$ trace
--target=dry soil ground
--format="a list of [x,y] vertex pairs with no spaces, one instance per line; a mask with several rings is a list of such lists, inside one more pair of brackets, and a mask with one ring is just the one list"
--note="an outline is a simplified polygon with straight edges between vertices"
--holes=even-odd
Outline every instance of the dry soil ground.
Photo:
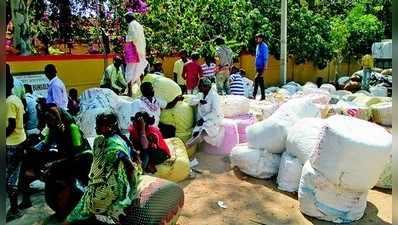
[[[203,173],[197,175],[195,179],[186,180],[180,184],[184,189],[185,195],[185,204],[178,222],[179,225],[250,225],[310,224],[322,225],[331,223],[321,221],[305,216],[300,213],[296,194],[290,194],[277,190],[274,179],[268,180],[261,180],[248,177],[236,170],[231,169],[227,159],[223,157],[207,155],[203,153],[199,153],[196,156],[200,164],[196,168]],[[392,196],[390,191],[375,189],[370,191],[368,198],[367,208],[364,217],[360,220],[351,224],[372,225],[385,225],[392,224]],[[60,223],[52,216],[52,210],[47,207],[44,201],[43,193],[39,193],[34,196],[34,207],[28,209],[23,217],[7,224],[11,225],[57,225]],[[227,207],[227,209],[220,208],[217,204],[218,201],[223,201]]]

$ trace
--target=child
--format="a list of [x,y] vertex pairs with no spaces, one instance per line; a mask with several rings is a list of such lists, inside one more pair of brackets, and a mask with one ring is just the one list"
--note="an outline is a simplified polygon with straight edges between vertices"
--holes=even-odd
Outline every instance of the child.
[[80,109],[80,102],[78,98],[78,92],[75,88],[71,88],[69,92],[68,103],[68,111],[71,115],[76,116],[78,113]]
[[235,66],[234,65],[231,69],[231,74],[229,78],[230,90],[230,94],[233,95],[238,95],[243,96],[245,95],[245,91],[243,79],[240,73],[238,68]]
[[216,64],[214,62],[213,64],[214,58],[210,56],[206,56],[205,59],[205,64],[202,64],[203,77],[206,77],[210,79],[212,83],[216,83],[215,82]]
[[133,124],[130,125],[128,129],[130,134],[130,139],[133,143],[136,150],[140,151],[141,160],[143,169],[148,172],[153,173],[157,172],[155,166],[162,163],[166,160],[170,158],[170,151],[159,129],[155,126],[153,126],[155,121],[154,117],[149,116],[147,112],[143,111],[141,112],[137,112],[134,117],[131,118]]
[[200,66],[198,61],[199,59],[199,53],[195,52],[194,52],[191,57],[192,61],[189,62],[184,65],[182,76],[186,81],[187,91],[188,94],[193,94],[194,90],[197,90],[198,82],[203,73],[202,67]]

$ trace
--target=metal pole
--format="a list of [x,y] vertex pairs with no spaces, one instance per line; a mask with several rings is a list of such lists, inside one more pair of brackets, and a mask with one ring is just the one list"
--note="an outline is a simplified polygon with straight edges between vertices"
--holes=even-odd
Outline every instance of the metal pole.
[[281,38],[280,43],[281,41],[280,56],[280,84],[282,85],[286,84],[287,64],[287,0],[281,0]]

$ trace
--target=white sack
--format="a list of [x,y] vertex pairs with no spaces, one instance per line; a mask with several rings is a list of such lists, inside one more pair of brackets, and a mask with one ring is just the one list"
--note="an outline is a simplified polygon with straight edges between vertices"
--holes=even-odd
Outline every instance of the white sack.
[[250,106],[249,102],[247,98],[243,96],[229,95],[225,95],[227,96],[220,96],[220,108],[224,116],[230,118],[238,116],[247,114],[249,112]]
[[278,189],[289,192],[297,192],[299,185],[302,169],[303,166],[301,162],[295,157],[286,152],[285,151],[282,155],[277,178]]
[[97,108],[112,108],[112,110],[116,104],[117,106],[118,102],[119,96],[115,94],[112,90],[105,88],[90,88],[83,92],[80,97],[80,111],[81,113],[86,111],[89,110]]
[[380,103],[372,105],[370,107],[372,111],[373,117],[373,121],[379,124],[386,126],[392,126],[392,102],[382,102],[384,103]]
[[94,137],[97,135],[96,132],[96,116],[102,113],[109,112],[112,110],[109,108],[93,108],[95,109],[90,109],[85,111],[78,114],[77,118],[77,122],[79,125],[85,137],[85,138]]
[[377,181],[376,187],[378,187],[388,189],[392,189],[392,155],[390,155],[390,157],[386,164],[382,173],[379,178],[378,183]]
[[302,98],[292,99],[280,106],[272,116],[265,120],[250,126],[246,130],[247,135],[248,139],[248,144],[250,147],[267,149],[271,153],[282,153],[285,149],[286,140],[287,134],[287,129],[295,124],[299,120],[303,118],[310,117],[320,117],[320,112],[318,108],[312,103],[310,99]]
[[322,84],[320,87],[320,89],[326,90],[327,91],[331,94],[335,92],[336,90],[335,86],[331,84]]
[[231,167],[237,167],[244,173],[254,177],[264,179],[269,178],[277,174],[278,172],[280,161],[281,156],[278,154],[273,154],[266,151],[267,150],[250,148],[246,145],[239,145],[234,147],[230,155]]
[[378,179],[384,168],[385,163],[391,153],[392,141],[392,135],[379,125],[351,117],[336,115],[326,119],[327,126],[323,129],[323,133],[318,146],[314,151],[310,158],[312,166],[336,185],[344,188],[359,191],[366,191],[372,188],[376,184]]
[[388,91],[386,87],[382,86],[373,86],[375,87],[370,87],[369,89],[372,96],[385,97],[387,97]]
[[257,121],[262,121],[266,119],[272,115],[278,108],[279,106],[275,103],[270,102],[266,101],[258,101],[250,99],[249,102],[250,106],[249,113],[253,114],[256,117]]
[[138,109],[134,108],[134,101],[131,99],[123,98],[119,98],[119,102],[116,108],[115,113],[117,114],[119,122],[119,125],[122,130],[127,130],[131,120],[131,117],[134,116]]
[[326,126],[325,120],[318,118],[304,118],[295,123],[288,131],[287,139],[286,144],[286,151],[293,156],[298,158],[303,165],[307,160],[308,160],[319,143],[321,136],[322,128]]
[[300,211],[305,214],[323,220],[330,221],[334,223],[349,223],[353,221],[358,220],[363,217],[366,206],[368,191],[360,192],[356,192],[343,189],[333,184],[311,167],[310,161],[307,161],[303,168],[299,187],[298,196]]

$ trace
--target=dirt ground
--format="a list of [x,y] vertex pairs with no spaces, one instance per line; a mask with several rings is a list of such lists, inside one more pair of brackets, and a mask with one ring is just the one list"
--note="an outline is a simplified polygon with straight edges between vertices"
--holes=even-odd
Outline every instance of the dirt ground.
[[[324,225],[333,223],[321,221],[305,216],[300,213],[296,194],[290,194],[278,190],[275,183],[275,179],[267,180],[254,179],[246,176],[237,170],[231,169],[227,158],[199,153],[196,157],[200,163],[196,168],[203,173],[198,173],[196,178],[187,180],[179,184],[184,188],[185,196],[185,204],[178,222],[179,225],[254,225],[307,224]],[[391,191],[379,189],[374,189],[369,192],[367,207],[364,217],[360,220],[351,224],[372,225],[385,225],[392,224],[392,198]],[[28,209],[23,217],[7,224],[11,225],[58,225],[59,223],[52,215],[53,211],[46,206],[43,193],[39,193],[34,196],[34,207]],[[227,209],[220,208],[217,204],[218,201],[223,201]]]

